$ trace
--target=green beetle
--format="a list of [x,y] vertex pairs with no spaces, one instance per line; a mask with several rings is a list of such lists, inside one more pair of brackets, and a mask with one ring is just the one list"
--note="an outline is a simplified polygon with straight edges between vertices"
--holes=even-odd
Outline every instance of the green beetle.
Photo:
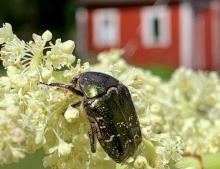
[[89,132],[89,136],[91,148],[92,153],[96,152],[95,134],[99,142],[106,153],[115,161],[119,163],[124,162],[128,158],[133,155],[138,146],[142,140],[141,131],[138,118],[130,95],[129,91],[126,86],[111,76],[103,73],[97,72],[86,72],[80,74],[72,80],[71,84],[67,85],[59,83],[52,83],[48,85],[55,86],[65,88],[72,91],[84,96],[83,105],[86,114],[90,123],[91,128]]

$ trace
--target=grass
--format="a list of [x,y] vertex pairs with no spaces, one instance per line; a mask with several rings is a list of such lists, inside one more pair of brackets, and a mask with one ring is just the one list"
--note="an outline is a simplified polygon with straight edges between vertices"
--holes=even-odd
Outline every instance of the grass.
[[149,66],[151,67],[146,67],[144,68],[151,71],[153,75],[159,76],[161,79],[166,80],[166,81],[170,79],[174,71],[175,70],[169,67],[163,66]]

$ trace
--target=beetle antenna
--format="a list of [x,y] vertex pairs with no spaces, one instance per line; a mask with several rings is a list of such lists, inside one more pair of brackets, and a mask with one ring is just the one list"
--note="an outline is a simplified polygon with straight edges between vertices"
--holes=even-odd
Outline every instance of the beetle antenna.
[[57,83],[53,83],[47,84],[43,82],[41,82],[39,83],[47,86],[51,86],[60,88],[64,88],[70,90],[72,92],[77,94],[78,95],[83,96],[83,93],[75,89],[73,85],[71,84],[67,84]]

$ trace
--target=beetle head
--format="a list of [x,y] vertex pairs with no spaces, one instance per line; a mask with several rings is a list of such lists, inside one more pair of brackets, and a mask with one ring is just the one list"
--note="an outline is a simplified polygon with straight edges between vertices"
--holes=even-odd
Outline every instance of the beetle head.
[[105,94],[110,87],[117,86],[118,82],[118,80],[117,80],[111,76],[103,73],[97,72],[84,72],[73,78],[73,79],[71,82],[76,90],[80,91],[81,92],[88,98],[92,98],[97,97],[101,95]]
[[80,74],[78,75],[71,80],[73,81],[70,82],[73,88],[78,91],[82,93],[84,92],[81,90],[81,89],[78,81],[80,77]]

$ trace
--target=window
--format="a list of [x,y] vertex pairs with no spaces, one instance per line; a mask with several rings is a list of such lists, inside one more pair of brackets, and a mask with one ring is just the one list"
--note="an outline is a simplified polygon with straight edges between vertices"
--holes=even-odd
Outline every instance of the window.
[[159,20],[156,16],[154,19],[153,17],[153,32],[154,30],[153,35],[155,38],[154,38],[156,42],[158,42],[160,35],[159,25],[160,27],[159,23],[160,25]]
[[141,38],[143,45],[143,46],[148,47],[154,48],[155,47],[167,47],[170,45],[171,39],[170,12],[168,8],[169,7],[160,6],[157,6],[153,7],[144,7],[141,11]]
[[104,47],[115,47],[119,45],[120,37],[120,17],[118,9],[108,8],[106,9],[99,9],[94,11],[93,14],[93,42],[96,48],[97,47],[99,48]]

